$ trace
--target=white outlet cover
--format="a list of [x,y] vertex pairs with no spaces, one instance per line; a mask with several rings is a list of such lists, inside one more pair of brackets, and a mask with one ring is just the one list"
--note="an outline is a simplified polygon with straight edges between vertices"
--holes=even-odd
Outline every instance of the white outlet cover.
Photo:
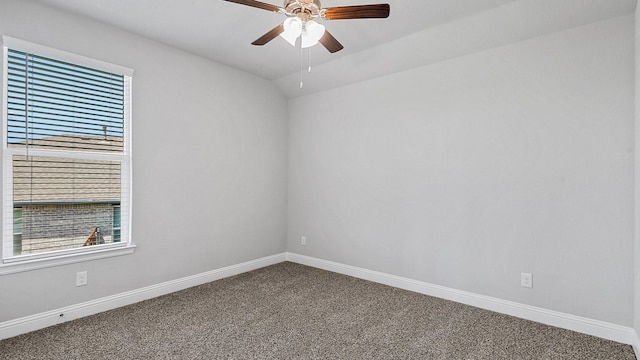
[[76,286],[83,286],[87,285],[87,271],[83,271],[81,272],[77,272],[76,275]]
[[525,272],[521,273],[521,286],[523,287],[532,288],[532,274],[530,273],[523,273]]

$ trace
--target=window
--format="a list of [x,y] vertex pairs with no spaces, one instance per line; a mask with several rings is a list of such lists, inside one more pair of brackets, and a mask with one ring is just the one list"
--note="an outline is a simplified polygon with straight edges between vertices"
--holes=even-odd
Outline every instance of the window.
[[13,239],[14,253],[21,253],[22,249],[22,208],[14,208],[13,213]]
[[120,242],[121,240],[121,233],[120,235],[121,227],[121,211],[120,206],[113,206],[113,241],[116,242]]
[[2,264],[87,254],[130,245],[128,226],[130,195],[130,160],[129,127],[131,70],[3,36],[4,64],[3,89],[4,112],[3,117],[3,235]]

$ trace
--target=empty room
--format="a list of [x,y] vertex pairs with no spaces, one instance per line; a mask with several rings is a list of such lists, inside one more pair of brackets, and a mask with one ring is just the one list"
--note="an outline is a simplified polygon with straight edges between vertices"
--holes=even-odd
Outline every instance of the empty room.
[[2,39],[2,243],[0,247],[0,359],[640,359],[640,151],[640,27],[637,0],[263,0],[0,0],[0,35]]

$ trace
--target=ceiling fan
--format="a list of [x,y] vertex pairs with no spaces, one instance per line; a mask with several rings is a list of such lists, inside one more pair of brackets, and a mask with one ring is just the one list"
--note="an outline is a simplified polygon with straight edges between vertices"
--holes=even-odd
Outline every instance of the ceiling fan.
[[320,17],[327,20],[357,19],[370,18],[388,18],[390,11],[390,4],[383,4],[361,5],[322,8],[319,0],[285,0],[283,7],[252,0],[223,0],[230,2],[240,4],[283,14],[287,17],[283,23],[277,26],[256,40],[251,44],[261,46],[266,44],[278,36],[282,37],[292,45],[295,46],[298,37],[301,37],[301,47],[306,48],[321,43],[331,54],[343,49],[343,45],[326,30],[324,26],[314,21]]

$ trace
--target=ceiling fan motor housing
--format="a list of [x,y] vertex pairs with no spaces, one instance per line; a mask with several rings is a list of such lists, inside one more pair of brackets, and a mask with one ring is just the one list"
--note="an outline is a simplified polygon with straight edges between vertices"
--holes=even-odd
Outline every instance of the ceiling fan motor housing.
[[295,16],[299,18],[304,21],[313,20],[321,15],[321,5],[319,0],[285,0],[284,5],[284,10],[288,16]]

